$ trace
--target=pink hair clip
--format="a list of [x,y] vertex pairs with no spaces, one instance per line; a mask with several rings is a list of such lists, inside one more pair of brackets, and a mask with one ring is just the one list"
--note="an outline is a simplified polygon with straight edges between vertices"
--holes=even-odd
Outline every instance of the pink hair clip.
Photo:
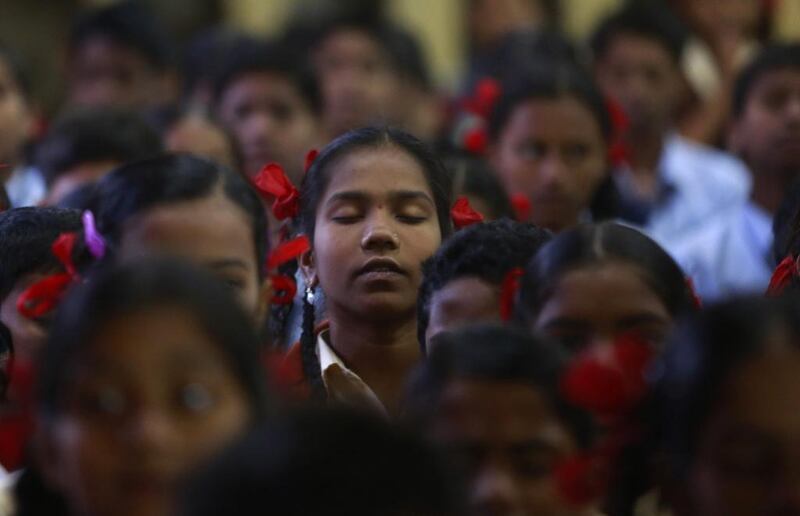
[[87,210],[82,213],[82,222],[84,230],[84,238],[85,244],[94,258],[100,260],[105,256],[106,249],[106,245],[105,241],[96,228],[95,219],[92,212]]

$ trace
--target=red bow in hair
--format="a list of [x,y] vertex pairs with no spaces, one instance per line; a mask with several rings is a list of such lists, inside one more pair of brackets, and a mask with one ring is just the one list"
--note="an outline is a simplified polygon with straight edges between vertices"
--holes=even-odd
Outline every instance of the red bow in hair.
[[557,492],[566,503],[573,507],[585,506],[601,499],[607,487],[608,475],[608,463],[602,455],[595,452],[583,452],[572,455],[557,463],[553,471],[553,476]]
[[785,289],[791,284],[792,279],[798,275],[796,259],[790,255],[783,259],[776,268],[771,278],[765,295],[768,297],[776,297],[782,294]]
[[689,292],[693,306],[697,309],[702,309],[702,301],[695,288],[694,283],[691,277],[687,276],[685,279],[686,286]]
[[[301,255],[311,247],[308,239],[304,234],[294,239],[282,243],[270,253],[267,262],[267,268],[270,272],[276,269],[281,265]],[[297,287],[294,278],[284,275],[272,275],[270,278],[275,293],[272,299],[272,303],[277,304],[291,304],[297,291]]]
[[451,210],[451,215],[454,226],[457,230],[474,224],[483,222],[484,218],[481,214],[474,210],[470,205],[468,200],[465,196],[461,196],[456,201]]
[[477,125],[464,133],[463,144],[463,149],[472,154],[480,156],[485,155],[488,144],[488,138],[485,127],[482,125]]
[[518,193],[511,196],[511,203],[514,210],[517,221],[522,222],[526,222],[530,220],[532,209],[531,202],[527,195]]
[[608,150],[608,157],[610,162],[617,167],[627,165],[630,160],[630,149],[625,140],[625,136],[629,128],[630,124],[629,118],[620,105],[612,99],[608,98],[606,104],[612,126],[612,132]]
[[311,166],[316,159],[319,153],[317,149],[312,149],[308,151],[305,157],[304,170],[307,174]]
[[282,167],[275,163],[270,163],[261,169],[253,181],[254,186],[265,199],[273,201],[272,210],[275,217],[279,220],[296,217],[299,212],[299,192],[287,177]]
[[465,100],[463,104],[464,109],[486,120],[490,116],[495,104],[502,94],[502,89],[498,80],[487,77],[481,79],[476,85],[473,91],[473,95]]
[[504,278],[501,289],[500,304],[500,316],[503,321],[510,321],[512,317],[517,293],[519,290],[520,280],[524,273],[524,269],[520,267],[516,267],[509,271]]
[[579,355],[567,369],[561,381],[561,389],[566,399],[603,420],[612,420],[624,415],[638,404],[647,392],[645,373],[654,356],[652,346],[635,334],[625,334],[616,339],[612,346],[599,346],[588,349]]
[[72,260],[72,254],[77,237],[77,233],[62,233],[51,246],[52,252],[62,264],[66,272],[49,276],[35,283],[21,293],[17,300],[17,308],[20,314],[31,319],[39,318],[52,310],[57,306],[70,284],[80,278]]
[[13,471],[23,467],[27,448],[34,429],[34,406],[36,378],[35,369],[32,363],[19,357],[12,357],[9,369],[9,378],[7,398],[4,402],[3,414],[0,418],[0,463],[6,470]]
[[297,291],[296,283],[294,279],[285,275],[272,275],[270,278],[274,293],[272,299],[272,303],[277,304],[289,305],[292,304]]

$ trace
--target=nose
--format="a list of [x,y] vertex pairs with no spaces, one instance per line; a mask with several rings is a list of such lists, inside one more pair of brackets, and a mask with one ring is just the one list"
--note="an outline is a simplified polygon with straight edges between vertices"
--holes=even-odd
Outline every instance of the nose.
[[258,112],[253,114],[247,122],[245,135],[245,139],[252,143],[261,142],[269,138],[275,129],[275,123],[272,117],[266,113],[262,112]]
[[389,222],[385,220],[384,214],[377,214],[368,219],[361,242],[362,250],[383,253],[397,249],[400,243],[398,235]]
[[126,433],[129,441],[133,448],[142,453],[157,454],[169,449],[175,445],[175,429],[170,417],[162,410],[154,409],[146,409],[139,412],[127,427]]
[[471,504],[475,514],[486,515],[514,515],[520,513],[521,503],[520,494],[514,478],[508,470],[499,464],[486,464],[475,478],[473,483]]
[[545,191],[561,190],[563,184],[567,177],[569,172],[563,160],[557,151],[553,150],[546,155],[539,166],[539,179]]

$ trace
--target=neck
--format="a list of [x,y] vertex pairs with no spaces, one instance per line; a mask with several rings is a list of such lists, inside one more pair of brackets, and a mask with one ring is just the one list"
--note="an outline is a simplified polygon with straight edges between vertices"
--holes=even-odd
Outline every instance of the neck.
[[407,376],[411,368],[420,360],[420,352],[417,337],[417,322],[413,311],[411,316],[393,321],[382,320],[375,322],[367,321],[362,317],[344,313],[331,306],[329,310],[330,332],[330,345],[345,363],[351,369],[370,386],[391,414],[396,413],[403,395]]
[[634,173],[638,175],[644,175],[657,176],[657,170],[663,151],[665,132],[651,128],[650,129],[630,130],[626,136],[626,140],[630,151],[630,163]]
[[784,174],[778,173],[762,172],[753,174],[753,184],[751,194],[751,201],[766,210],[768,213],[773,214],[777,211],[792,183],[791,177],[788,177]]

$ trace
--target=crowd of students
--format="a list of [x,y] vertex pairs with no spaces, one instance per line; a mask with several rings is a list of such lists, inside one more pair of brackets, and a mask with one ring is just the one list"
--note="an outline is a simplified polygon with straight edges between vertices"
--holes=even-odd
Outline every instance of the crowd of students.
[[[214,29],[188,44],[184,66],[178,66],[167,35],[144,6],[132,0],[80,13],[68,41],[64,108],[50,121],[38,114],[24,63],[9,40],[0,45],[0,329],[0,515],[336,515],[733,516],[800,514],[800,248],[800,45],[770,41],[768,1],[631,1],[601,20],[589,42],[571,42],[555,28],[556,2],[470,2],[472,58],[461,93],[446,95],[434,87],[415,37],[369,8],[296,22],[273,41]],[[491,29],[475,21],[488,9],[509,9],[532,4],[548,23]]]

